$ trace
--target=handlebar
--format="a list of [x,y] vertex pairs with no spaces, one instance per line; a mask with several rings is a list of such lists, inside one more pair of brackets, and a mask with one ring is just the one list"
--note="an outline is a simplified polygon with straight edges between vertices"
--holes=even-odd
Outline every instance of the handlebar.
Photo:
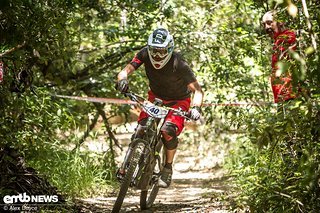
[[183,109],[179,109],[163,106],[157,106],[154,104],[150,102],[144,98],[134,93],[130,92],[128,92],[124,93],[125,96],[130,98],[130,100],[139,104],[142,108],[146,110],[149,106],[146,106],[149,104],[150,106],[150,103],[158,108],[169,111],[173,111],[175,115],[177,115],[186,118],[190,120],[192,120],[190,117],[190,113],[186,111],[181,110]]
[[146,99],[142,97],[137,95],[137,94],[130,92],[125,92],[127,93],[122,93],[127,97],[131,98],[129,99],[131,100],[138,103],[143,103],[141,102],[146,101]]

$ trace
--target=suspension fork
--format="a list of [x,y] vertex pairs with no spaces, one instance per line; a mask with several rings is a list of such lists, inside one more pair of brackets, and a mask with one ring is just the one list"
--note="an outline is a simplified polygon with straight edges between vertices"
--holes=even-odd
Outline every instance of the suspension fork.
[[129,146],[123,161],[120,168],[120,171],[125,171],[125,170],[130,158],[131,158],[131,156],[133,149],[131,145]]
[[[127,151],[122,164],[120,168],[121,171],[123,171],[127,168],[126,167],[130,161],[133,149],[137,144],[137,140],[133,139],[130,144]],[[145,150],[147,145],[148,144],[145,144]]]
[[145,125],[142,125],[138,123],[138,125],[131,139],[131,143],[130,143],[127,151],[123,161],[120,168],[121,171],[125,171],[126,168],[128,164],[129,161],[130,163],[131,154],[132,156],[133,147],[135,147],[135,139],[140,138],[144,139],[145,137],[146,139],[146,134],[148,134],[148,130],[152,124],[152,118],[148,117],[147,119],[148,119]]

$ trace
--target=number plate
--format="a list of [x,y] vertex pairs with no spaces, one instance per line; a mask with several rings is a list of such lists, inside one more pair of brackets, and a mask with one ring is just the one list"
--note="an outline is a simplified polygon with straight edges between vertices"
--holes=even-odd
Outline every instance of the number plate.
[[161,108],[151,103],[149,103],[145,105],[145,109],[144,111],[149,115],[156,118],[165,118],[166,114],[167,116],[168,110]]

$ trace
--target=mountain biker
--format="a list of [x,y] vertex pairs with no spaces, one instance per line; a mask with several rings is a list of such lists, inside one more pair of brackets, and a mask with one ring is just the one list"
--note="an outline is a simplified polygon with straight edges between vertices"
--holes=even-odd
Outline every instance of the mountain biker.
[[275,103],[287,101],[296,98],[297,94],[293,90],[291,73],[287,72],[283,73],[277,72],[278,68],[277,62],[284,60],[289,60],[289,50],[296,50],[296,36],[293,30],[285,29],[284,23],[276,21],[276,11],[267,11],[262,18],[262,23],[264,28],[266,32],[274,41],[273,45],[272,64],[271,62],[272,71],[270,76],[271,84],[272,89]]
[[[149,84],[148,100],[152,102],[156,98],[161,99],[165,105],[174,108],[179,108],[185,111],[189,111],[191,100],[191,94],[193,93],[192,102],[193,106],[190,111],[190,118],[197,121],[200,117],[200,108],[202,104],[203,96],[202,90],[193,72],[181,55],[174,51],[174,39],[167,29],[162,28],[158,28],[151,33],[148,39],[147,46],[143,48],[136,54],[132,60],[117,76],[117,83],[116,88],[123,93],[127,92],[128,88],[128,75],[144,64]],[[178,137],[184,127],[184,118],[180,116],[175,115],[171,112],[167,117],[161,130],[162,136],[162,140],[166,149],[166,162],[158,183],[159,187],[166,188],[170,186],[172,175],[172,165],[178,144]],[[145,125],[148,115],[142,111],[139,116],[138,120],[137,135],[139,138],[139,129]]]

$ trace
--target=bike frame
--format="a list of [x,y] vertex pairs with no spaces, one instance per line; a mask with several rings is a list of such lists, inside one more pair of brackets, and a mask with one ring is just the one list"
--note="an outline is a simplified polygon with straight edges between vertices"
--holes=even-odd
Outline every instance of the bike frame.
[[[121,167],[125,172],[128,166],[128,172],[125,176],[123,182],[121,185],[119,193],[112,212],[118,212],[120,209],[129,186],[134,186],[139,189],[141,189],[140,202],[141,209],[147,209],[152,205],[157,195],[159,188],[157,183],[163,164],[161,161],[160,152],[163,145],[161,139],[161,129],[170,111],[172,111],[178,115],[189,119],[188,112],[183,111],[180,109],[176,109],[168,107],[162,106],[162,100],[157,99],[152,103],[133,93],[125,93],[125,95],[138,104],[149,116],[146,121],[145,129],[141,128],[145,131],[142,138],[137,138],[133,139],[126,154],[124,161]],[[159,173],[155,173],[155,169],[157,162],[159,167]],[[137,135],[137,133],[140,123],[138,126],[135,135]],[[147,193],[150,187],[150,194]]]
[[[167,117],[171,109],[166,109],[165,117],[159,118],[154,117],[154,114],[148,112],[153,110],[155,111],[160,108],[156,108],[146,109],[145,103],[135,100],[144,110],[144,111],[150,115],[147,119],[145,127],[146,131],[142,139],[143,139],[145,143],[145,147],[143,153],[143,158],[144,162],[139,163],[139,165],[133,175],[132,180],[133,185],[142,190],[147,190],[148,184],[142,182],[149,182],[141,176],[145,173],[152,175],[146,166],[148,166],[151,162],[155,160],[155,155],[157,151],[161,151],[156,149],[156,146],[161,146],[157,149],[161,149],[162,145],[161,139],[161,129],[164,124]],[[154,103],[155,106],[164,108],[160,99],[156,99]],[[134,147],[137,141],[133,140],[132,143],[132,147]],[[136,96],[131,93],[126,95],[130,97]],[[151,166],[153,168],[149,168],[153,171],[154,167],[155,166]],[[155,132],[149,132],[153,130]],[[149,105],[152,107],[154,106]]]

